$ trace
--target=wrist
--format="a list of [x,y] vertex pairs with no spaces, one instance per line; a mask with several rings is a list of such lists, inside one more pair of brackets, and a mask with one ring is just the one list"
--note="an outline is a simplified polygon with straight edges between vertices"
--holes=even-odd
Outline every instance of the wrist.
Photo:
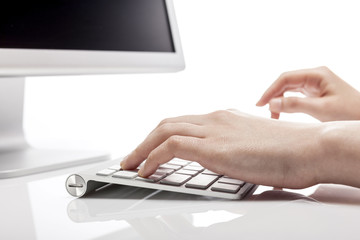
[[303,153],[299,162],[301,165],[297,167],[301,168],[304,165],[303,174],[305,179],[307,179],[308,183],[307,185],[310,186],[325,182],[327,178],[327,172],[323,170],[326,169],[326,163],[325,163],[327,151],[324,147],[324,132],[325,124],[321,123],[315,124],[306,125],[303,130],[299,132],[297,136],[304,144],[297,144],[300,148],[300,152],[304,152]]
[[288,148],[283,149],[277,157],[285,162],[285,173],[284,186],[292,188],[303,188],[315,185],[324,181],[325,177],[325,173],[323,170],[324,163],[323,162],[325,152],[322,146],[322,134],[324,126],[322,123],[318,124],[299,124],[289,123],[283,125],[288,129],[287,134],[289,134],[283,138],[287,141]]
[[351,122],[344,122],[332,122],[324,123],[320,135],[320,142],[321,156],[319,161],[318,174],[319,183],[329,183],[342,184],[360,187],[360,181],[359,177],[360,167],[360,138],[359,134],[360,130],[360,122],[355,121]]

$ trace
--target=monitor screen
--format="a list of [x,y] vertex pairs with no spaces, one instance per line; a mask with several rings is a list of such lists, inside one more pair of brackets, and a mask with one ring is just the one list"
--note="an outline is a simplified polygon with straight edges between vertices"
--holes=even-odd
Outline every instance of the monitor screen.
[[147,52],[175,52],[165,0],[59,0],[33,0],[11,1],[7,0],[6,3],[1,4],[0,13],[0,48],[13,49],[44,49],[67,50],[118,51]]
[[0,10],[0,178],[14,177],[94,161],[104,160],[104,153],[98,153],[77,151],[49,150],[31,148],[24,137],[23,127],[24,77],[33,76],[41,76],[87,74],[103,74],[173,72],[183,70],[185,66],[172,0],[17,0],[2,0]]

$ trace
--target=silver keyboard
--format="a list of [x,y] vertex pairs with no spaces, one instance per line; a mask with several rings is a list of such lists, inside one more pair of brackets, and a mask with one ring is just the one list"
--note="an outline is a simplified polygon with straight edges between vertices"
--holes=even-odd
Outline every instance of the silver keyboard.
[[250,191],[255,189],[256,185],[252,184],[215,173],[203,167],[198,163],[180,159],[174,159],[165,164],[161,165],[154,174],[146,178],[138,177],[138,171],[141,166],[133,170],[123,170],[120,166],[121,159],[116,159],[112,161],[104,163],[94,168],[75,174],[70,175],[66,182],[67,191],[72,195],[76,197],[81,197],[107,184],[116,184],[153,189],[192,194],[230,199],[243,199]]

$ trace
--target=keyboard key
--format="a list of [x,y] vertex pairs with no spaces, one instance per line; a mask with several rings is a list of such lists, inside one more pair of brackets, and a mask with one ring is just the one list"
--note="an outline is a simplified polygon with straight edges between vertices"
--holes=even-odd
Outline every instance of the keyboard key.
[[178,170],[182,167],[178,165],[174,165],[166,163],[159,166],[162,168],[166,168],[176,170]]
[[218,182],[213,185],[212,184],[211,190],[214,191],[230,193],[237,193],[239,190],[241,186],[240,185],[228,184],[220,183]]
[[189,165],[187,166],[186,166],[182,169],[186,170],[199,171],[197,172],[202,171],[205,169],[201,166],[193,166]]
[[121,168],[120,164],[116,164],[118,165],[114,165],[108,168],[110,169],[118,171],[122,170],[121,169]]
[[245,184],[245,182],[241,180],[230,178],[227,177],[223,177],[217,182],[221,183],[232,184],[239,185],[241,186]]
[[191,166],[202,167],[199,163],[195,162],[192,162],[188,165]]
[[131,171],[119,171],[117,172],[112,176],[118,178],[132,179],[138,176],[137,172]]
[[204,174],[205,174],[217,176],[221,176],[221,175],[211,171],[207,169],[206,169],[201,173]]
[[152,175],[158,175],[162,177],[167,177],[165,176],[170,175],[165,172],[163,172],[158,170]]
[[173,169],[159,167],[156,172],[157,173],[162,174],[166,173],[165,174],[169,175],[175,172],[175,170]]
[[199,173],[196,171],[187,170],[183,169],[181,169],[175,172],[178,174],[180,174],[189,175],[193,177],[197,175]]
[[103,170],[102,170],[96,173],[96,175],[103,176],[109,176],[116,172],[116,170],[110,169],[105,169]]
[[167,177],[160,181],[160,183],[170,185],[180,186],[182,185],[190,179],[191,179],[191,176],[187,175],[177,174],[173,174],[168,176]]
[[166,175],[167,174],[163,175],[154,174],[146,178],[140,177],[139,176],[135,178],[135,180],[139,180],[147,182],[157,182],[164,178]]
[[196,176],[186,183],[185,187],[191,188],[206,189],[219,178],[216,176],[209,175],[203,174],[201,174]]
[[168,162],[170,164],[182,166],[185,166],[189,164],[191,162],[189,161],[176,158],[174,158],[174,159]]

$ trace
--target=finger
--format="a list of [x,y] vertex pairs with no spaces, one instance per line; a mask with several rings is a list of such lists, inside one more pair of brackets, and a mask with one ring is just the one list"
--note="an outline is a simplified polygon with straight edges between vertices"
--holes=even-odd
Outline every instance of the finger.
[[321,110],[322,104],[320,99],[318,98],[303,98],[293,97],[290,97],[286,98],[277,98],[270,100],[269,104],[269,108],[272,113],[279,113],[283,112],[288,113],[294,113],[299,112],[308,114],[313,116],[320,112]]
[[172,136],[164,142],[150,153],[148,158],[144,165],[143,165],[139,171],[139,175],[142,177],[147,177],[154,173],[160,165],[165,163],[169,161],[175,157],[192,161],[198,161],[201,156],[203,155],[201,150],[203,146],[201,143],[202,139],[194,137],[184,136]]
[[277,113],[271,112],[271,118],[274,119],[279,119],[280,117],[280,113]]
[[297,91],[301,92],[306,93],[310,91],[312,95],[319,91],[319,84],[322,78],[321,72],[318,67],[314,69],[310,69],[300,70],[283,73],[264,93],[256,105],[259,106],[263,106],[269,102],[273,98],[278,97],[282,95],[287,91]]
[[[275,111],[277,112],[273,111],[272,112],[272,108],[274,108],[274,106],[273,106],[271,107],[269,103],[269,109],[271,113],[271,118],[274,119],[279,119],[280,117],[280,112],[282,111]],[[277,101],[275,100],[275,98],[273,102]],[[283,97],[283,95],[280,96]],[[272,104],[274,105],[274,103]]]
[[137,167],[141,162],[145,160],[152,151],[169,138],[174,135],[185,136],[199,137],[200,138],[204,137],[203,128],[197,125],[186,123],[167,123],[161,125],[148,135],[148,137],[129,155],[122,161],[121,166],[124,169],[133,169]]

